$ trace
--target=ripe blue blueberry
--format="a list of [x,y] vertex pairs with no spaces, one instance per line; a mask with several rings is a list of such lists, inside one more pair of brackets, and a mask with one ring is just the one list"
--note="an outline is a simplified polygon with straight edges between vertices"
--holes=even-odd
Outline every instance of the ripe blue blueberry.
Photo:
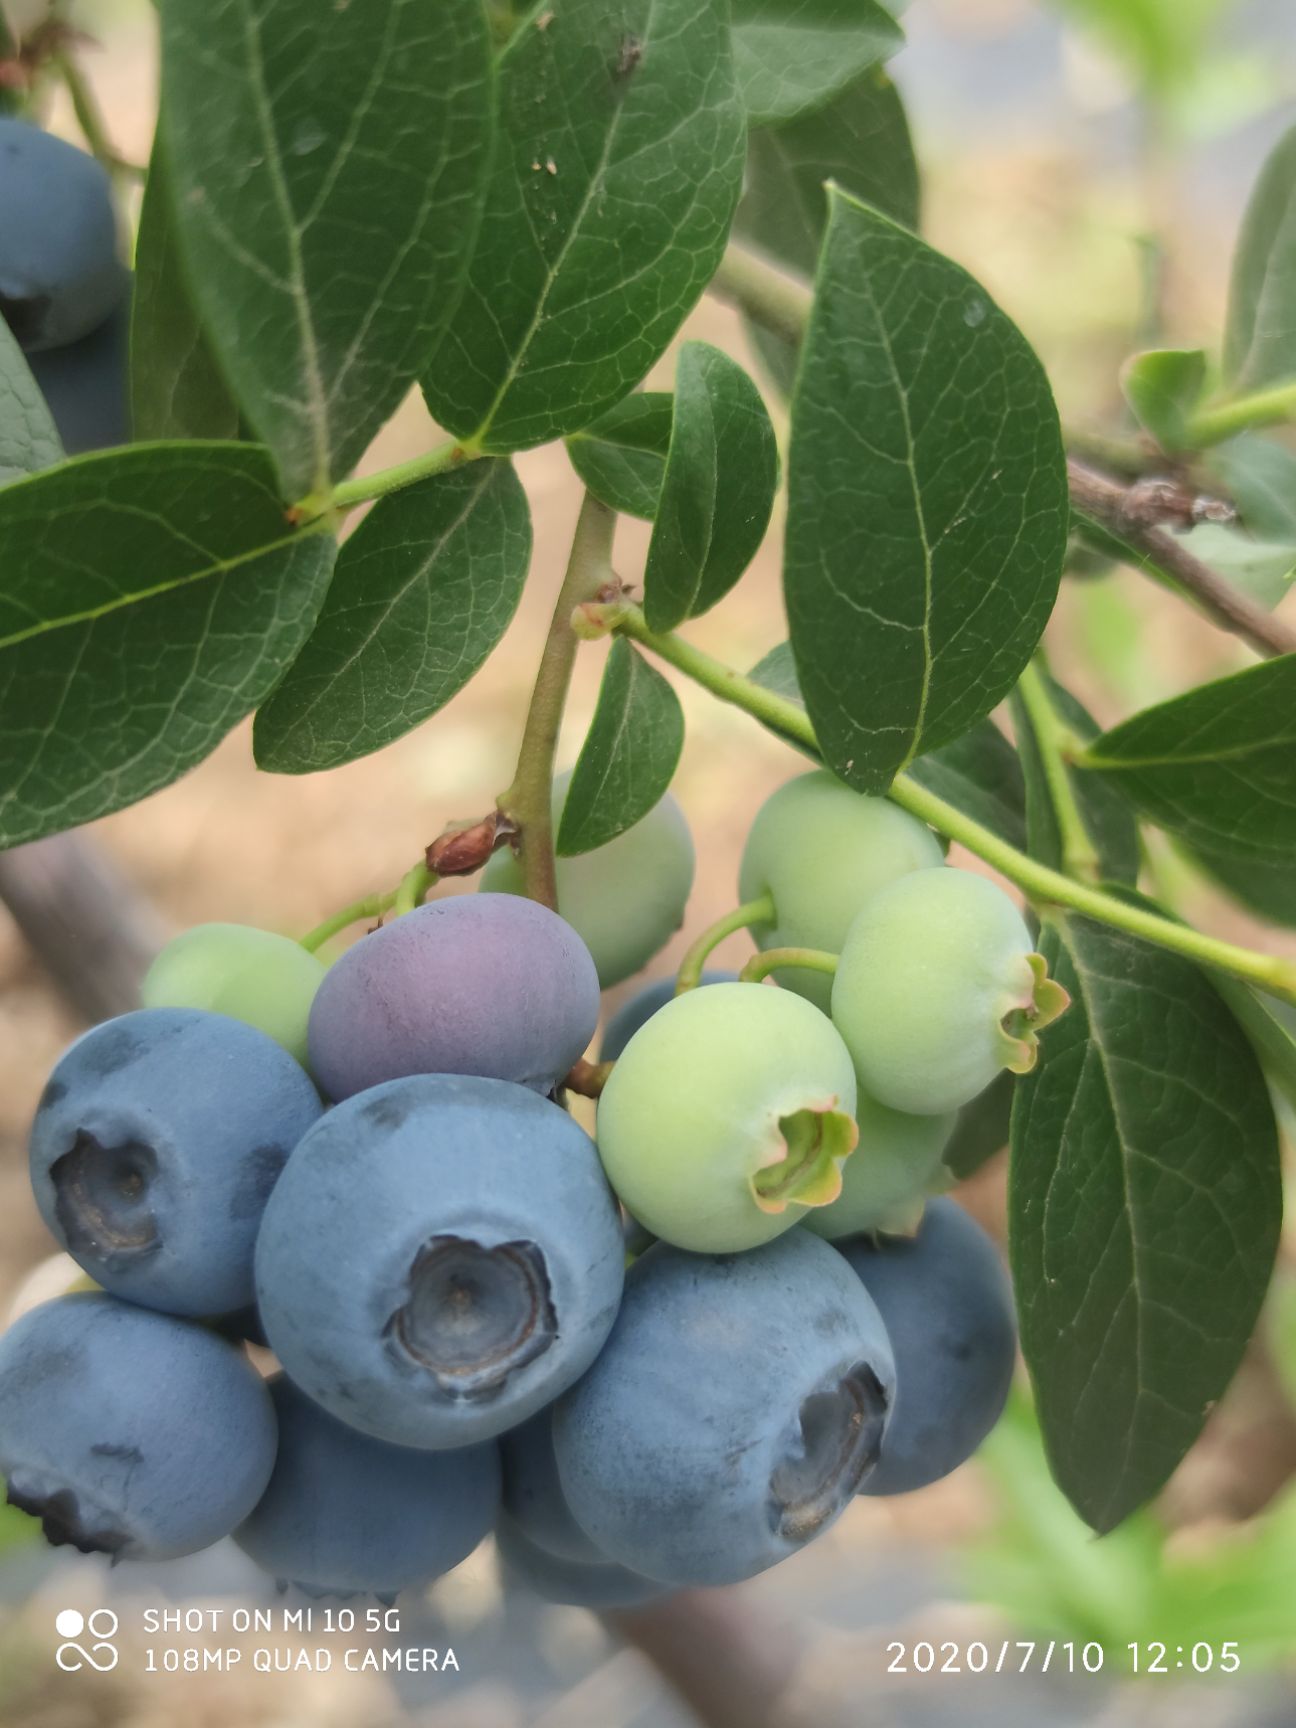
[[747,1254],[707,1258],[657,1244],[631,1268],[617,1325],[593,1368],[556,1404],[553,1440],[563,1492],[580,1526],[609,1559],[645,1576],[680,1585],[724,1584],[750,1577],[798,1551],[836,1519],[877,1462],[895,1382],[890,1346],[878,1311],[841,1255],[821,1239],[799,1229]]
[[887,1495],[910,1491],[942,1478],[970,1457],[998,1420],[1007,1399],[1015,1364],[1016,1332],[1010,1284],[990,1237],[951,1199],[931,1200],[916,1236],[911,1239],[858,1238],[836,1244],[877,1305],[891,1339],[896,1367],[896,1397],[879,1465],[861,1487],[867,1495]]
[[31,371],[44,396],[66,454],[77,455],[126,444],[130,438],[128,383],[131,314],[129,300],[123,300],[102,325],[69,345],[40,351],[27,356]]
[[632,1608],[669,1594],[670,1586],[641,1577],[621,1566],[605,1561],[576,1560],[548,1551],[530,1539],[507,1514],[500,1519],[495,1532],[497,1550],[506,1573],[549,1602],[599,1611]]
[[352,1426],[397,1444],[435,1449],[462,1447],[504,1432],[553,1399],[590,1365],[613,1323],[623,1282],[624,1250],[620,1219],[591,1140],[563,1109],[523,1087],[478,1077],[416,1076],[382,1085],[335,1108],[304,1138],[291,1157],[266,1210],[257,1249],[257,1285],[262,1324],[286,1372],[315,1400]]
[[502,1508],[520,1534],[540,1549],[566,1560],[595,1563],[604,1559],[597,1546],[579,1525],[564,1495],[554,1454],[551,1405],[502,1437],[500,1445],[503,1476]]
[[123,296],[124,280],[117,254],[116,222],[109,179],[101,165],[85,152],[19,119],[0,117],[0,311],[21,347],[30,352],[72,344],[103,324]]
[[[614,1060],[620,1056],[635,1033],[656,1013],[675,998],[676,977],[672,975],[646,985],[624,1003],[608,1021],[601,1043],[600,1059],[604,1061]],[[708,969],[701,976],[701,986],[739,981],[737,973],[720,969]]]
[[60,1245],[105,1289],[134,1302],[182,1315],[218,1315],[246,1306],[254,1297],[253,1252],[262,1210],[291,1149],[321,1114],[320,1100],[303,1069],[267,1035],[224,1015],[184,1009],[144,1009],[104,1023],[78,1039],[57,1063],[41,1099],[30,1137],[30,1169],[37,1205]]
[[9,1502],[41,1520],[48,1542],[123,1559],[164,1559],[196,1552],[223,1538],[251,1511],[265,1489],[275,1458],[276,1422],[266,1385],[240,1350],[207,1328],[96,1294],[75,1294],[42,1305],[25,1314],[0,1339],[0,1468],[7,1480]]
[[280,1430],[276,1463],[263,1497],[234,1534],[235,1540],[266,1573],[311,1595],[373,1594],[385,1598],[430,1582],[465,1559],[492,1529],[499,1503],[499,1457],[494,1443],[435,1455],[381,1442],[341,1423],[280,1375],[269,1383]]
[[435,900],[362,938],[332,966],[316,996],[308,1023],[311,1066],[326,1094],[338,1101],[397,1077],[421,1074],[480,1075],[550,1091],[584,1052],[595,1030],[599,1007],[598,978],[587,948],[569,924],[539,903],[505,894],[478,894]]

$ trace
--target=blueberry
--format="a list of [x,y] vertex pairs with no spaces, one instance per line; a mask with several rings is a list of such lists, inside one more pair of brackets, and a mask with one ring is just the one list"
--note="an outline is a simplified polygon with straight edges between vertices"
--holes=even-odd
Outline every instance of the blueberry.
[[730,1252],[752,1247],[790,1229],[811,1206],[828,1204],[842,1191],[842,1163],[855,1145],[855,1080],[849,1052],[826,1016],[799,997],[770,985],[722,983],[684,993],[659,1010],[633,1036],[611,1073],[598,1107],[598,1147],[612,1184],[631,1214],[659,1238],[698,1252]]
[[254,1508],[270,1477],[276,1446],[275,1415],[265,1384],[241,1351],[205,1327],[129,1305],[102,1294],[75,1294],[31,1309],[0,1338],[0,1468],[7,1479],[9,1502],[41,1520],[48,1542],[127,1559],[165,1559],[196,1552],[223,1538]]
[[500,1445],[503,1474],[502,1508],[522,1536],[539,1548],[562,1559],[594,1563],[603,1559],[600,1550],[579,1525],[565,1498],[558,1473],[552,1434],[552,1407],[547,1407],[502,1437]]
[[[676,977],[672,975],[646,985],[621,1005],[606,1025],[600,1048],[600,1059],[604,1061],[614,1060],[620,1056],[634,1033],[675,996]],[[720,969],[708,969],[702,974],[701,986],[738,981],[737,973]]]
[[321,1113],[320,1099],[300,1066],[266,1035],[223,1015],[180,1009],[144,1009],[104,1023],[75,1041],[56,1065],[35,1117],[30,1140],[30,1171],[38,1207],[61,1246],[104,1288],[131,1301],[179,1314],[216,1316],[244,1306],[254,1298],[253,1252],[262,1209],[290,1151]]
[[268,1487],[249,1517],[234,1532],[235,1541],[265,1572],[312,1595],[374,1594],[384,1598],[430,1582],[466,1558],[492,1528],[498,1508],[500,1475],[498,1450],[494,1443],[435,1455],[389,1444],[357,1432],[314,1404],[282,1374],[269,1383],[280,1428],[278,1454]]
[[970,1457],[997,1422],[1007,1399],[1015,1364],[1016,1332],[1010,1284],[990,1237],[951,1199],[932,1200],[913,1239],[856,1239],[836,1243],[877,1305],[891,1339],[896,1365],[896,1396],[879,1465],[861,1488],[868,1495],[888,1495],[914,1490],[942,1478]]
[[[939,841],[927,827],[886,799],[857,794],[824,769],[796,776],[773,793],[758,812],[747,839],[740,868],[739,893],[743,903],[770,894],[775,906],[775,922],[752,931],[760,947],[805,946],[839,954],[852,921],[873,893],[907,873],[944,862]],[[828,1011],[832,983],[827,976],[808,970],[790,970],[780,975],[780,983]]]
[[388,1083],[339,1106],[322,1119],[294,1151],[267,1208],[256,1253],[261,1320],[286,1372],[313,1398],[352,1426],[397,1444],[442,1450],[472,1444],[513,1427],[569,1386],[597,1355],[615,1318],[623,1279],[624,1251],[619,1216],[590,1139],[562,1109],[523,1087],[476,1077],[418,1076]]
[[957,1119],[955,1115],[917,1116],[891,1110],[857,1090],[855,1116],[859,1131],[859,1143],[842,1168],[842,1192],[830,1205],[811,1209],[804,1215],[805,1226],[831,1240],[867,1231],[892,1230],[902,1234],[917,1226],[927,1193],[948,1183],[943,1157]]
[[393,1078],[419,1074],[481,1075],[550,1091],[586,1049],[596,1027],[599,1007],[598,979],[587,949],[570,925],[540,904],[501,893],[447,898],[422,906],[361,939],[331,967],[315,999],[308,1024],[311,1065],[327,1095],[339,1101]]
[[799,1229],[745,1255],[706,1258],[658,1244],[631,1268],[617,1325],[595,1365],[555,1406],[554,1445],[563,1491],[581,1527],[610,1560],[667,1584],[726,1584],[752,1576],[799,1550],[835,1520],[877,1461],[895,1379],[890,1348],[878,1311],[843,1258],[824,1241]]
[[600,1610],[630,1609],[669,1594],[670,1586],[640,1576],[621,1566],[606,1561],[574,1560],[546,1550],[529,1538],[507,1514],[500,1519],[495,1535],[498,1553],[506,1574],[551,1603]]
[[104,324],[122,297],[124,281],[117,253],[117,234],[110,182],[102,165],[85,152],[19,119],[0,117],[0,311],[21,347],[30,352],[71,344]]
[[29,355],[30,368],[44,396],[67,455],[79,455],[126,444],[130,441],[129,384],[130,305],[126,300],[95,330],[71,344]]
[[209,923],[191,928],[171,940],[159,953],[144,978],[141,993],[145,1006],[204,1008],[227,1015],[260,1029],[305,1066],[307,1059],[307,1028],[310,1008],[327,970],[314,955],[288,936],[240,924]]
[[[608,990],[644,967],[682,925],[695,871],[695,853],[688,824],[675,798],[669,792],[637,823],[609,843],[590,852],[557,860],[558,906],[592,952],[601,987]],[[495,852],[482,875],[482,889],[519,895],[523,893],[522,872],[517,858],[506,848]],[[553,812],[556,831],[571,777],[569,772],[554,779]]]

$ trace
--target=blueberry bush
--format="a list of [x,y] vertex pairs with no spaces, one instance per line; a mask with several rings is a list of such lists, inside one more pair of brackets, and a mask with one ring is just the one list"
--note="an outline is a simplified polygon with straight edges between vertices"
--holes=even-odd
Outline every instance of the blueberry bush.
[[[584,496],[510,782],[490,811],[438,811],[426,851],[390,891],[349,904],[301,939],[216,923],[184,933],[154,963],[139,1009],[79,1038],[51,1074],[31,1133],[31,1182],[46,1224],[93,1283],[26,1314],[0,1339],[0,1470],[51,1539],[123,1558],[188,1554],[230,1533],[269,1574],[315,1592],[394,1594],[453,1566],[494,1526],[506,1565],[553,1599],[611,1608],[759,1573],[827,1530],[855,1495],[921,1488],[969,1458],[1005,1408],[1020,1337],[1053,1481],[1095,1532],[1110,1532],[1162,1489],[1227,1388],[1251,1339],[1275,1262],[1282,1208],[1276,1099],[1296,1102],[1296,963],[1185,923],[1145,865],[1156,829],[1261,921],[1296,926],[1296,636],[1272,611],[1296,550],[1296,202],[1296,132],[1267,161],[1241,228],[1225,332],[1212,350],[1136,353],[1122,374],[1129,419],[1105,439],[1067,439],[1040,359],[982,285],[921,238],[920,178],[901,101],[885,70],[903,24],[878,0],[158,0],[162,96],[136,233],[125,239],[130,169],[109,150],[59,30],[0,49],[0,848],[38,840],[121,809],[185,774],[246,717],[264,774],[316,774],[371,754],[431,719],[491,656],[527,583],[533,534],[514,455],[560,442]],[[1099,559],[1132,564],[1249,647],[1255,663],[1101,728],[1051,672],[1041,647],[1060,589]],[[731,914],[696,935],[676,978],[649,980],[594,1049],[602,992],[643,970],[687,917],[694,843],[670,789],[685,736],[676,680],[691,680],[787,742],[789,781],[754,815]],[[741,580],[778,512],[787,629],[750,670],[704,654],[687,629]],[[1008,1139],[1011,1285],[988,1238],[942,1192]],[[641,388],[704,293],[738,307],[749,339],[741,357],[685,340],[668,390]],[[557,775],[556,744],[575,657],[605,651],[600,698],[578,760]],[[441,434],[400,466],[356,471],[376,435],[416,386]],[[88,150],[43,133],[34,94],[49,77],[70,81]],[[641,570],[612,565],[619,517],[651,524]],[[745,929],[754,948],[740,975],[703,970],[714,947]],[[481,892],[437,897],[437,882],[481,873]],[[273,1350],[279,1378],[254,1373],[245,1341]]]

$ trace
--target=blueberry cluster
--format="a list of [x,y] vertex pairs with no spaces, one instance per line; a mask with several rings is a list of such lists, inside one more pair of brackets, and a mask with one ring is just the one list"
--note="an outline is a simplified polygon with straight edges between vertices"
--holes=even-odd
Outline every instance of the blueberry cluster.
[[[744,1580],[798,1551],[831,1525],[856,1493],[895,1494],[932,1482],[967,1459],[999,1416],[1014,1367],[1015,1335],[1008,1285],[990,1241],[952,1200],[931,1197],[954,1110],[1006,1065],[1026,1062],[1040,984],[1025,925],[997,888],[945,865],[934,837],[898,810],[811,773],[774,795],[754,825],[742,871],[762,946],[817,945],[842,955],[836,978],[788,971],[804,991],[705,973],[700,989],[649,984],[607,1026],[596,1143],[567,1109],[564,1082],[589,1048],[600,1012],[600,968],[573,923],[531,900],[495,890],[433,900],[367,933],[329,967],[290,939],[238,926],[204,925],[172,942],[148,975],[144,1008],[90,1030],[64,1053],[44,1090],[31,1135],[31,1179],[43,1219],[95,1286],[32,1309],[0,1339],[0,1461],[11,1501],[41,1519],[49,1540],[125,1558],[185,1555],[229,1534],[269,1575],[316,1593],[392,1593],[435,1579],[494,1531],[505,1566],[551,1600],[624,1607],[675,1588]],[[639,954],[661,948],[681,910],[649,883],[647,915],[617,870]],[[247,1342],[272,1351],[279,1369],[263,1379]],[[583,859],[591,901],[607,858]]]
[[126,442],[128,435],[127,383],[130,321],[130,273],[120,260],[116,217],[108,174],[91,155],[19,119],[0,116],[0,311],[44,395],[66,452],[73,455]]

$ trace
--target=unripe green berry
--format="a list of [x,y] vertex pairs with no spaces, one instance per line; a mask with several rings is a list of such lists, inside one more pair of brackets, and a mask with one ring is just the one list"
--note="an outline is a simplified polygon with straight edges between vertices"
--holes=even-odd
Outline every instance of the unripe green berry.
[[[803,947],[839,954],[852,920],[872,895],[899,877],[944,862],[939,841],[927,827],[889,801],[856,793],[823,769],[796,777],[773,793],[758,812],[748,837],[740,867],[739,894],[744,904],[769,894],[775,904],[775,924],[752,930],[760,948]],[[830,978],[809,970],[788,971],[779,981],[828,1013],[831,989]]]
[[242,1021],[266,1033],[305,1066],[307,1062],[307,1025],[312,1002],[327,969],[316,957],[291,938],[254,927],[229,923],[206,923],[179,934],[162,949],[151,965],[140,989],[145,1008],[193,1008],[217,1012]]
[[1038,1030],[1062,1013],[1069,998],[1047,973],[1017,906],[992,881],[959,869],[936,868],[906,876],[878,894],[863,908],[850,928],[833,983],[832,1016],[854,1059],[859,1087],[890,1108],[919,1115],[956,1111],[986,1088],[1003,1068],[1022,1074],[1035,1065]]
[[770,985],[723,983],[686,992],[663,1007],[634,1035],[613,1068],[598,1109],[598,1146],[610,1181],[630,1213],[653,1234],[683,1249],[707,1253],[738,1252],[771,1240],[805,1217],[807,1208],[830,1204],[841,1191],[842,1165],[855,1144],[855,1081],[850,1055],[828,1019],[797,996]]
[[958,1117],[953,1112],[932,1116],[920,1116],[889,1109],[857,1089],[855,1115],[859,1131],[858,1146],[843,1168],[843,1188],[836,1202],[805,1214],[805,1225],[830,1241],[867,1233],[911,1234],[919,1225],[927,1195],[949,1185],[942,1159]]
[[[696,855],[687,822],[676,800],[669,792],[641,820],[611,842],[588,853],[556,859],[558,910],[582,938],[594,958],[601,988],[608,989],[642,969],[681,926],[693,881]],[[494,852],[481,876],[482,891],[524,894],[521,863],[507,847]],[[552,811],[556,834],[571,775],[567,772],[554,779]]]

